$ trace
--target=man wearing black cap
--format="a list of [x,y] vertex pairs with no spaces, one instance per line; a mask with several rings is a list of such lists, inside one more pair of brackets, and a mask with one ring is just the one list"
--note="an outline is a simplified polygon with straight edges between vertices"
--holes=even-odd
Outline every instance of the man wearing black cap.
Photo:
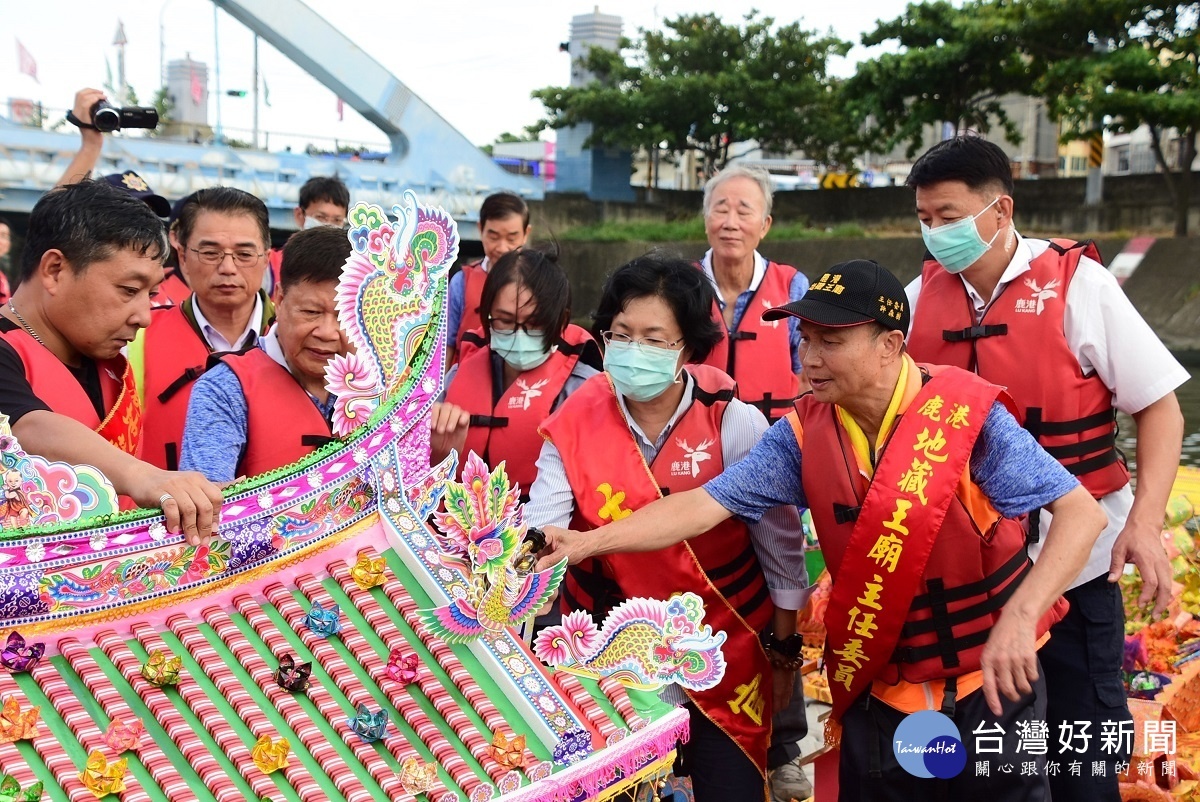
[[[1105,523],[1103,514],[1087,492],[1019,426],[1001,389],[959,369],[917,364],[904,352],[909,306],[900,281],[874,262],[857,260],[830,267],[799,301],[763,313],[768,319],[791,315],[800,319],[803,368],[813,387],[782,421],[774,425],[747,457],[699,489],[666,497],[614,523],[585,534],[547,527],[548,553],[541,565],[619,552],[656,550],[708,530],[733,514],[753,522],[773,506],[794,505],[810,507],[833,582],[826,623],[826,657],[835,721],[826,737],[840,739],[839,798],[847,800],[906,800],[941,789],[954,799],[987,796],[999,800],[1048,800],[1045,754],[1018,751],[1021,724],[1045,719],[1046,700],[1036,655],[1046,630],[1064,611],[1061,596]],[[1033,567],[1024,553],[1024,529],[1015,519],[1041,505],[1055,513],[1043,558]],[[918,731],[910,749],[898,726],[917,711],[946,716],[944,732]],[[933,736],[953,733],[959,740],[943,749],[957,760],[932,777],[925,749]],[[765,647],[785,658],[799,646],[792,632],[778,632],[763,639]],[[1004,773],[1000,766],[1032,762],[1038,771]]]

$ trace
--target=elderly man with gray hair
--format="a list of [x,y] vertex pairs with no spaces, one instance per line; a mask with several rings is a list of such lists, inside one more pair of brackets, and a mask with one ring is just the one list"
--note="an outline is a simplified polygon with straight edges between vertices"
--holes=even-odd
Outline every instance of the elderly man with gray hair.
[[706,232],[710,248],[699,263],[717,291],[717,303],[712,316],[722,322],[726,337],[707,358],[706,363],[725,371],[736,380],[742,400],[760,409],[771,422],[786,413],[804,385],[798,351],[800,338],[796,321],[763,321],[761,315],[764,310],[802,298],[810,282],[796,268],[766,260],[756,249],[771,228],[772,190],[769,174],[761,167],[734,163],[709,180],[704,189],[703,209]]

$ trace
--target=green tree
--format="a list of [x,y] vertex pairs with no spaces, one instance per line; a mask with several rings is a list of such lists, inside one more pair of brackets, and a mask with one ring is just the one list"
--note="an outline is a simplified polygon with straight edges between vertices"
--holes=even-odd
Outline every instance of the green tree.
[[975,0],[957,8],[946,0],[909,4],[904,14],[890,21],[877,21],[875,30],[863,36],[862,43],[870,47],[895,42],[902,50],[862,62],[844,88],[845,100],[860,123],[864,149],[881,153],[905,143],[910,158],[922,147],[926,126],[952,123],[958,133],[969,128],[984,133],[999,125],[1011,142],[1018,142],[1021,136],[999,101],[1004,94],[1027,91],[1031,78],[1013,35],[1013,17],[1000,12],[995,3]]
[[1065,138],[1077,138],[1102,128],[1114,132],[1132,132],[1144,125],[1149,128],[1153,153],[1174,203],[1176,236],[1186,236],[1191,202],[1191,166],[1196,157],[1200,117],[1200,3],[1138,2],[1131,0],[1012,0],[1008,12],[1021,22],[1019,38],[1040,92],[1047,100],[1052,114],[1062,122]]
[[803,150],[811,157],[824,161],[832,153],[841,158],[843,144],[836,121],[842,116],[826,74],[828,58],[847,54],[850,44],[829,34],[821,36],[794,23],[782,26],[751,11],[742,25],[726,24],[715,14],[690,14],[666,21],[664,31],[639,30],[639,41],[622,40],[622,48],[629,56],[593,47],[581,64],[597,78],[585,87],[548,87],[532,93],[548,110],[543,124],[557,129],[588,122],[594,123],[591,144],[683,152],[694,148],[702,154],[707,174],[726,164],[733,144],[755,140],[768,151]]

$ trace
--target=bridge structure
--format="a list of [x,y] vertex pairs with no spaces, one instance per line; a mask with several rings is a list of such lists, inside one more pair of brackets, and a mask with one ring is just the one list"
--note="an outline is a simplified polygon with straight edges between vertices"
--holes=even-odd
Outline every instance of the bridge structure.
[[[259,196],[269,207],[273,229],[294,229],[291,209],[296,205],[300,186],[312,176],[337,174],[349,187],[352,199],[390,208],[407,188],[413,190],[423,203],[441,205],[460,222],[477,222],[480,203],[490,193],[506,189],[535,200],[544,196],[541,182],[505,171],[387,69],[300,0],[212,0],[218,6],[292,60],[383,132],[392,150],[382,162],[232,148],[218,143],[198,144],[164,138],[108,136],[94,175],[135,170],[160,194],[172,201],[207,186],[232,185]],[[0,118],[0,213],[28,213],[40,195],[55,185],[79,147],[75,132],[59,133],[21,125]],[[463,225],[460,232],[468,239],[475,234],[475,226]]]

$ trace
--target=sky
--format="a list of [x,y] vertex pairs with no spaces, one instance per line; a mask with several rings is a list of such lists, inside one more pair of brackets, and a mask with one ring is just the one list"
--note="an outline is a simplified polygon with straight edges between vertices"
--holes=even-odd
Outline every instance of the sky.
[[[518,133],[543,115],[542,104],[529,98],[532,90],[569,82],[569,57],[558,49],[569,37],[570,17],[592,12],[594,3],[538,0],[440,0],[434,3],[397,2],[348,4],[343,0],[305,0],[308,6],[328,20],[479,146],[493,141],[503,132]],[[216,121],[214,82],[214,15],[217,19],[222,90],[247,89],[247,98],[221,97],[221,122],[228,136],[249,140],[252,126],[253,33],[208,0],[0,0],[0,103],[10,98],[32,98],[59,117],[70,107],[76,90],[84,86],[103,87],[110,67],[116,81],[117,48],[111,45],[120,20],[126,33],[126,79],[146,104],[159,86],[160,45],[167,61],[187,55],[210,65],[210,125]],[[312,141],[327,148],[338,142],[386,148],[385,136],[348,106],[339,121],[336,96],[271,46],[260,41],[258,66],[269,93],[270,107],[260,106],[260,130],[268,132],[271,150]],[[757,0],[752,7],[784,24],[800,19],[808,29],[833,33],[855,43],[880,20],[902,14],[908,0],[847,0],[837,3],[808,0]],[[622,16],[625,35],[635,39],[638,28],[661,29],[663,20],[685,13],[717,13],[727,22],[740,21],[751,5],[733,0],[611,0],[598,4],[600,12]],[[851,75],[856,62],[872,54],[859,45],[832,67],[836,75]],[[18,40],[36,61],[38,81],[18,71]]]

